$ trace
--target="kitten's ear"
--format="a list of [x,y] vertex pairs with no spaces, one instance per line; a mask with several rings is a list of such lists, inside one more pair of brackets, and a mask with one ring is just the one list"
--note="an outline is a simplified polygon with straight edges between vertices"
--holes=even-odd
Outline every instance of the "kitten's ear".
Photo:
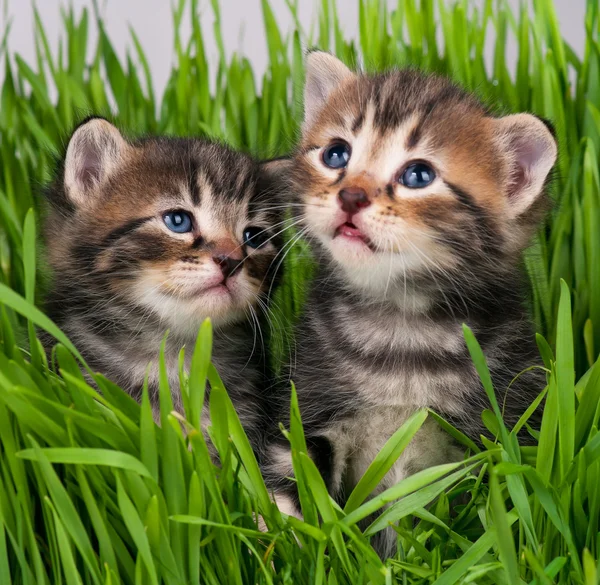
[[98,118],[93,118],[79,126],[69,141],[66,155],[64,171],[64,183],[67,196],[75,206],[85,206],[97,190],[115,171],[121,162],[126,151],[129,147],[117,128],[104,119]]
[[524,213],[542,194],[547,177],[557,159],[557,143],[552,133],[543,121],[530,114],[516,114],[494,120],[496,136],[499,142],[500,147],[507,157],[510,169],[510,173],[506,191],[509,213],[511,217],[515,218]]
[[283,191],[287,192],[291,184],[290,176],[294,166],[291,158],[287,157],[273,159],[264,161],[260,163],[260,168],[261,180],[264,188],[270,191],[276,190],[280,195]]
[[304,129],[310,127],[315,121],[319,113],[325,105],[330,94],[335,89],[346,79],[356,75],[344,64],[331,54],[321,51],[313,51],[308,54],[306,60],[306,77],[304,93]]
[[278,158],[262,161],[260,164],[261,173],[270,178],[278,179],[285,178],[293,168],[293,160],[289,157],[280,157]]

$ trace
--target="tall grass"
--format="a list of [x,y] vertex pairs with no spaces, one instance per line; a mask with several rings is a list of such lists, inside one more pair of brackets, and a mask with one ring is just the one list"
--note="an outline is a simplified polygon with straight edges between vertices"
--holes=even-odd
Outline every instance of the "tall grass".
[[[587,0],[585,53],[581,60],[563,40],[551,0],[535,0],[513,15],[504,1],[485,0],[477,10],[468,1],[399,0],[391,15],[382,0],[361,0],[359,42],[347,40],[336,16],[343,3],[322,0],[315,34],[280,32],[268,1],[261,2],[270,64],[264,77],[257,80],[249,62],[240,55],[225,60],[218,0],[212,2],[220,61],[216,71],[209,68],[197,1],[180,1],[173,10],[176,62],[163,96],[154,96],[150,65],[132,30],[132,54],[120,61],[97,13],[65,11],[63,41],[55,55],[38,14],[35,19],[36,63],[12,54],[1,30],[0,57],[6,62],[0,101],[0,584],[314,583],[327,585],[368,583],[599,584],[600,448],[600,366],[597,358],[600,348],[600,56],[598,3]],[[420,411],[393,436],[341,510],[329,499],[323,482],[306,452],[300,414],[294,402],[289,436],[305,521],[282,516],[272,504],[245,436],[210,359],[211,326],[201,329],[189,374],[180,376],[185,416],[174,414],[163,362],[161,386],[161,427],[155,426],[146,393],[140,406],[99,374],[92,374],[100,393],[81,376],[78,352],[38,308],[45,282],[43,266],[36,258],[36,191],[49,177],[71,127],[87,113],[104,114],[136,133],[202,134],[222,138],[236,147],[267,157],[288,151],[296,137],[300,118],[304,45],[331,50],[351,65],[361,60],[368,71],[411,64],[450,75],[502,111],[530,110],[555,122],[561,155],[552,189],[557,205],[525,259],[548,382],[544,420],[536,448],[518,448],[517,430],[504,427],[482,353],[468,328],[464,335],[491,400],[483,419],[498,439],[481,449],[448,428],[470,451],[465,464],[437,467],[415,475],[368,502],[365,498],[430,413]],[[278,294],[278,319],[290,322],[302,303],[302,285],[311,267],[300,245],[287,256],[287,277]],[[381,562],[369,544],[369,536],[393,522],[398,535],[398,554]],[[213,441],[223,462],[218,470],[211,462],[199,425],[201,408],[211,408]],[[58,374],[51,372],[35,338],[35,327],[50,331],[60,342],[53,356]],[[506,60],[507,37],[515,37],[519,55],[514,69]],[[491,72],[484,55],[487,34],[496,40]],[[364,531],[357,524],[382,507],[384,513]],[[182,21],[187,10],[192,21],[191,37],[182,38]],[[100,30],[97,47],[88,52],[89,27]],[[203,406],[206,378],[212,386],[210,406]],[[269,532],[257,531],[257,515],[263,516]],[[287,2],[297,24],[298,1]]]

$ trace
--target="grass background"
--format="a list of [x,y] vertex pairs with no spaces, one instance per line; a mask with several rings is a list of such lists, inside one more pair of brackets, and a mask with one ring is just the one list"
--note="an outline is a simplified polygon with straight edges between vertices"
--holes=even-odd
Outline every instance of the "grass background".
[[[282,36],[267,0],[262,5],[269,56],[268,72],[258,80],[242,55],[227,61],[221,39],[219,2],[211,0],[220,59],[217,70],[209,69],[198,14],[198,1],[178,1],[173,9],[176,62],[163,96],[152,93],[152,70],[133,31],[133,53],[120,62],[95,11],[64,11],[64,37],[57,54],[50,50],[42,21],[36,17],[36,62],[28,63],[10,51],[8,31],[0,31],[0,56],[6,64],[0,95],[0,584],[351,583],[506,583],[599,583],[600,447],[600,367],[597,357],[600,347],[600,55],[598,3],[587,0],[585,52],[581,60],[563,40],[551,0],[526,1],[517,15],[501,0],[484,0],[476,10],[469,1],[399,0],[391,14],[382,0],[360,0],[359,42],[348,42],[338,22],[336,2],[322,0],[315,34],[308,35],[298,27],[297,0],[286,0],[297,26],[291,35]],[[499,439],[481,450],[449,428],[469,449],[467,463],[425,470],[367,502],[367,496],[430,413],[418,412],[390,439],[342,510],[329,500],[323,482],[307,454],[299,414],[295,406],[289,431],[305,521],[286,517],[273,508],[251,451],[216,372],[210,365],[210,327],[201,329],[189,376],[181,375],[185,417],[173,414],[166,374],[161,383],[161,427],[154,426],[147,396],[140,406],[98,373],[93,375],[101,394],[85,382],[78,365],[82,356],[38,308],[47,279],[37,253],[37,190],[51,175],[55,159],[75,122],[90,113],[107,115],[134,133],[204,134],[265,157],[288,151],[296,137],[302,109],[303,47],[329,49],[352,66],[359,60],[370,71],[411,64],[450,75],[502,112],[528,110],[554,121],[561,153],[552,190],[557,205],[525,257],[540,348],[548,376],[545,415],[537,447],[519,448],[515,429],[505,429],[479,346],[468,330],[464,332],[491,401],[483,420]],[[302,303],[301,286],[311,268],[301,244],[286,255],[287,277],[278,295],[274,319],[290,323]],[[382,562],[369,546],[369,536],[394,521],[399,545],[396,557]],[[198,426],[202,407],[212,410],[212,439],[221,456],[221,468],[214,468]],[[35,326],[51,331],[60,343],[53,356],[57,373],[51,372],[35,337]],[[509,68],[506,55],[507,37],[517,39],[517,66]],[[487,34],[496,38],[492,68],[483,58]],[[378,520],[362,531],[357,522],[390,503]],[[191,11],[192,35],[184,39],[179,32],[185,11]],[[467,492],[471,498],[451,517],[450,502]],[[99,28],[98,46],[88,52],[89,27]],[[205,379],[212,385],[211,406],[203,406]],[[259,534],[254,520],[260,512],[270,531]]]

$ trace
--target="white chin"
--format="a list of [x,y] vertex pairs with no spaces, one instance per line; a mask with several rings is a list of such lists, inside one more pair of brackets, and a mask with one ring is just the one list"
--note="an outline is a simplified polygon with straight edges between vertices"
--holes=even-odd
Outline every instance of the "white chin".
[[188,298],[185,302],[190,306],[191,310],[200,314],[207,313],[211,316],[215,316],[224,311],[231,310],[233,302],[231,294],[226,290],[224,290],[220,288],[211,289],[203,292],[196,297]]
[[398,253],[374,251],[360,240],[356,241],[350,238],[337,237],[326,243],[326,247],[335,261],[339,265],[350,285],[378,297],[389,296],[399,284],[403,284],[406,272],[421,265],[419,257],[411,252]]
[[217,327],[238,321],[243,317],[243,310],[239,308],[239,304],[232,293],[223,287],[217,287],[203,292],[195,298],[187,299],[179,304],[185,306],[183,312],[188,314],[190,320],[202,321],[208,317],[212,320],[213,326]]
[[326,242],[326,246],[334,258],[342,264],[347,264],[351,265],[357,262],[367,262],[371,260],[375,257],[375,253],[371,249],[364,241],[358,238],[350,238],[343,236],[338,236]]
[[153,311],[161,320],[166,328],[170,329],[174,333],[187,337],[195,338],[201,324],[206,318],[210,318],[214,327],[219,327],[238,321],[243,318],[243,311],[230,293],[225,290],[214,289],[200,293],[196,297],[180,298],[155,292],[145,295],[142,304]]

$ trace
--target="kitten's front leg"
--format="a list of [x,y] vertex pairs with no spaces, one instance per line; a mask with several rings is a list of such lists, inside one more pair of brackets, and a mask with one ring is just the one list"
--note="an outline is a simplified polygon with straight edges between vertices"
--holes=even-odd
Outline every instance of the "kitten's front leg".
[[[417,432],[398,459],[369,497],[372,498],[416,473],[434,466],[460,461],[464,458],[464,449],[454,443],[451,437],[430,417]],[[349,463],[349,475],[355,485],[365,473],[373,459],[383,446],[381,435],[371,442],[366,439],[361,449],[356,452]],[[374,535],[371,540],[372,545],[383,560],[394,555],[396,551],[397,535],[393,528],[389,526]],[[391,503],[364,519],[363,530],[378,518]],[[397,418],[389,430],[390,433],[401,425],[406,419],[406,413],[398,409]],[[389,420],[389,412],[384,417]]]
[[[266,485],[271,492],[274,502],[282,513],[302,519],[301,509],[297,486],[294,475],[291,451],[288,443],[281,441],[268,445],[262,458],[261,465]],[[340,496],[342,480],[342,469],[344,465],[344,459],[339,452],[337,453],[330,441],[324,436],[306,437],[308,453],[315,464],[324,480],[330,495],[335,498]]]
[[[260,464],[265,482],[274,502],[282,513],[302,519],[300,504],[295,481],[292,479],[294,475],[291,453],[288,443],[281,442],[274,442],[267,445],[264,453],[262,454]],[[261,525],[260,527],[261,531],[267,527]],[[263,525],[262,518],[260,523]]]

